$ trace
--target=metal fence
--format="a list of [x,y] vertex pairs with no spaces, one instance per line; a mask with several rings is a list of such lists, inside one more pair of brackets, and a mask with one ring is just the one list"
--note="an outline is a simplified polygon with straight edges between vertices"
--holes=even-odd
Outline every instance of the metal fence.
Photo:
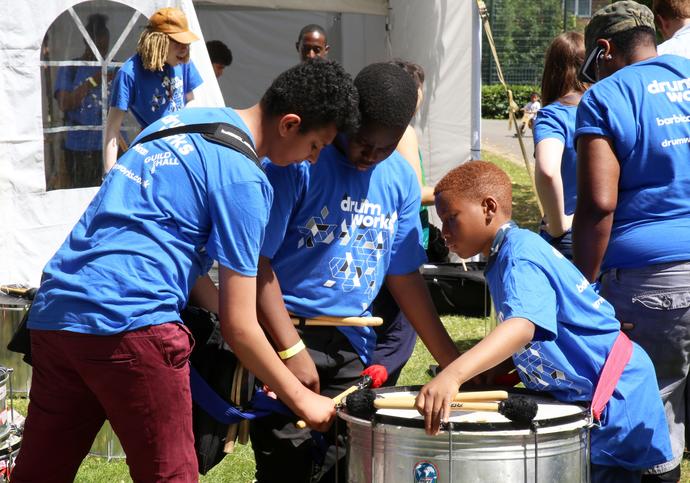
[[[567,30],[583,30],[593,8],[597,8],[603,0],[487,0],[487,7],[489,11],[491,27],[504,74],[509,84],[540,85],[545,51],[555,36]],[[495,64],[487,41],[483,43],[482,78],[484,84],[495,84],[499,82]]]

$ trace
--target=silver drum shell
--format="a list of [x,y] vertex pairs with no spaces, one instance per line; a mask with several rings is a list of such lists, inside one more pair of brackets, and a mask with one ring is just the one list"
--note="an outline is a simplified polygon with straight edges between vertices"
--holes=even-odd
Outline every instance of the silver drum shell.
[[[348,426],[348,481],[352,483],[396,483],[426,481],[415,479],[415,468],[421,463],[426,462],[432,464],[438,479],[427,481],[437,483],[453,482],[472,483],[536,482],[589,483],[589,421],[584,411],[580,421],[570,421],[566,423],[536,428],[536,433],[529,430],[466,431],[458,430],[443,431],[435,436],[427,436],[423,429],[389,422],[400,418],[387,418],[388,422],[372,422],[350,416],[345,412],[340,412],[339,416]],[[537,464],[535,469],[535,452]]]

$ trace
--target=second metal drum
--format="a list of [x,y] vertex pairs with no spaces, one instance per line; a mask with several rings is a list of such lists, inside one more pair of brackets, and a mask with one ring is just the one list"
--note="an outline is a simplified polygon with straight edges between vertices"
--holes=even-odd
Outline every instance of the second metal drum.
[[16,394],[28,394],[31,380],[31,367],[23,361],[23,355],[7,350],[7,343],[11,340],[30,304],[25,298],[10,296],[0,292],[0,366],[9,367],[14,369],[13,377],[13,392]]

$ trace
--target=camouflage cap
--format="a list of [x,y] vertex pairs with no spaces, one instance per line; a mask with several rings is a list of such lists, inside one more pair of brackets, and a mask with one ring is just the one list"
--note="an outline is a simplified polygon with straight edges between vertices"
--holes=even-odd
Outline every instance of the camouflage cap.
[[596,46],[597,39],[607,39],[618,33],[626,31],[636,27],[644,26],[655,29],[654,16],[651,10],[646,6],[630,0],[626,0],[613,3],[602,8],[595,12],[585,29],[585,45],[586,47],[585,58],[589,56]]

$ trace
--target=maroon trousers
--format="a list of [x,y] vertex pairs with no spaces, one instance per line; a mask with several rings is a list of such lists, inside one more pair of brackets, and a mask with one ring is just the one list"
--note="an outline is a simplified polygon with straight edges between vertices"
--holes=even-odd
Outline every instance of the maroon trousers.
[[105,419],[109,420],[125,451],[132,479],[136,482],[184,482],[199,481],[192,428],[192,406],[190,390],[188,360],[193,340],[187,328],[179,323],[168,323],[111,336],[99,336],[60,331],[31,331],[33,370],[29,407],[21,449],[12,476],[12,482],[72,482],[83,459],[87,454]]

